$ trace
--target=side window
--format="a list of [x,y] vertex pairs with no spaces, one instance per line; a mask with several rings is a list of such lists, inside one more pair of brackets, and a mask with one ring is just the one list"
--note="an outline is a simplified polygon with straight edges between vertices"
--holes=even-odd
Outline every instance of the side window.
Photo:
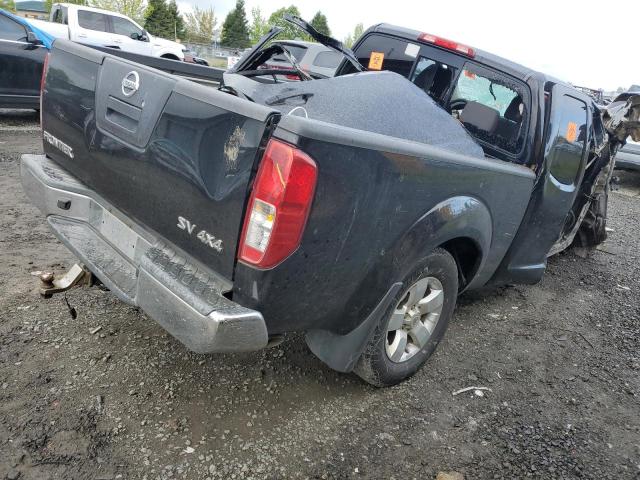
[[355,54],[361,64],[370,70],[386,70],[395,72],[408,78],[417,55],[415,48],[419,48],[416,44],[414,48],[408,41],[387,36],[373,34],[367,36],[363,42],[357,49]]
[[84,10],[78,10],[78,22],[80,27],[91,30],[103,32],[107,32],[107,16],[101,13]]
[[324,68],[337,68],[342,58],[341,54],[334,52],[325,51],[317,54],[313,62],[313,65]]
[[132,34],[136,34],[136,38],[142,35],[142,29],[138,27],[130,21],[122,17],[110,16],[111,21],[113,26],[113,33],[126,36],[132,38]]
[[451,113],[460,120],[471,134],[481,142],[491,147],[513,154],[519,153],[523,146],[528,124],[528,115],[529,95],[525,86],[514,80],[487,69],[467,63],[459,76],[449,102]]
[[553,142],[549,153],[550,173],[560,182],[567,185],[573,184],[579,172],[584,152],[587,134],[586,130],[587,124],[587,107],[584,102],[568,95],[563,95],[558,99],[552,99],[553,108],[559,112],[557,124],[552,126],[551,135],[554,136],[548,140]]
[[19,41],[26,41],[26,30],[23,26],[16,22],[8,18],[3,15],[0,15],[0,39],[4,40]]
[[410,80],[417,86],[423,90],[436,101],[442,101],[449,90],[455,74],[455,69],[449,65],[424,57],[420,57]]

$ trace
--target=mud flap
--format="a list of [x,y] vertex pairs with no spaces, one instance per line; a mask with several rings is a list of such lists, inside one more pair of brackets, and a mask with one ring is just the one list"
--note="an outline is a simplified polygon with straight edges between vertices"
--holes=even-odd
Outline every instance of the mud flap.
[[397,295],[403,283],[398,282],[393,284],[376,307],[360,325],[346,335],[340,335],[324,330],[314,330],[307,332],[305,338],[308,346],[315,355],[332,369],[345,373],[351,372],[355,366],[381,317],[388,308],[392,300]]

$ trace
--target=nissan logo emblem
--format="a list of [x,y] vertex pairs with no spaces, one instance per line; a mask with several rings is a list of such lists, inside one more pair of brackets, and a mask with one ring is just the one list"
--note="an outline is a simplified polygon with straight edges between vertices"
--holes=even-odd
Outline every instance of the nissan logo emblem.
[[122,93],[127,97],[131,96],[138,91],[140,85],[140,81],[139,74],[135,71],[131,71],[123,78],[121,86],[122,86]]

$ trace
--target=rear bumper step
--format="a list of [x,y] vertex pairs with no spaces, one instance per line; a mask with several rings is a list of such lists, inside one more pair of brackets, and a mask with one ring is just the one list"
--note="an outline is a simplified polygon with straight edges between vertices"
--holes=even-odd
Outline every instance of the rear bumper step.
[[266,347],[268,340],[267,329],[261,313],[241,306],[221,295],[232,288],[229,282],[180,254],[128,219],[44,155],[23,155],[21,161],[21,176],[25,191],[35,205],[47,216],[47,220],[55,235],[120,299],[140,308],[192,351],[200,353],[251,351]]

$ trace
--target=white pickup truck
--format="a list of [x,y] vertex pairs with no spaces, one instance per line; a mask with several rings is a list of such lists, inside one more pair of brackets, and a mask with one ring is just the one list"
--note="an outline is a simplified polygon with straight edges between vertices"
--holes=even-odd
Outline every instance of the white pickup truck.
[[153,36],[127,16],[114,12],[80,5],[64,3],[57,3],[52,6],[50,17],[50,21],[29,20],[33,25],[58,38],[63,38],[88,45],[114,48],[133,53],[176,60],[184,60],[183,46],[178,43]]

